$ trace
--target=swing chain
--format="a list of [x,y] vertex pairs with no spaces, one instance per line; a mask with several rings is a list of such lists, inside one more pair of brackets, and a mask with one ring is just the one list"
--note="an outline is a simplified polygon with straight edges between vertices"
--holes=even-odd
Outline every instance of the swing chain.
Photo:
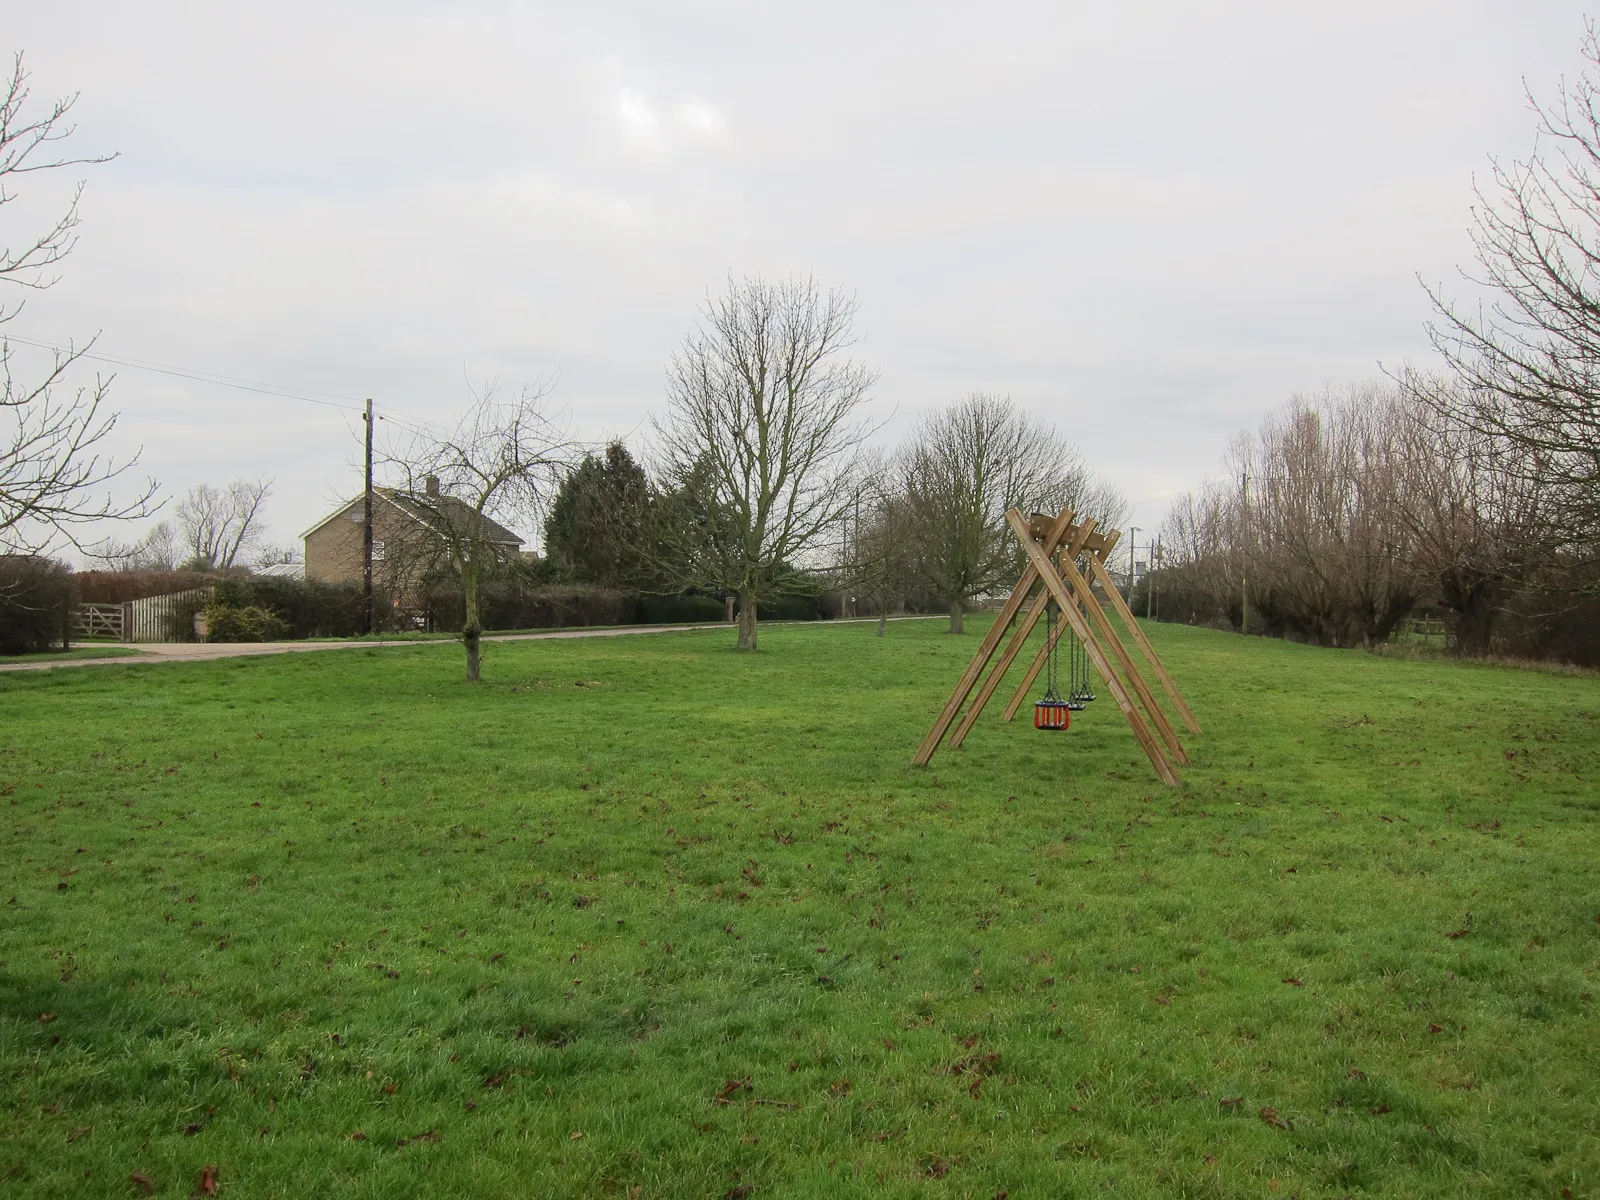
[[1047,703],[1059,703],[1063,700],[1058,691],[1059,680],[1057,631],[1060,618],[1060,613],[1053,597],[1047,604],[1046,616],[1048,653],[1046,667],[1046,690],[1042,700]]

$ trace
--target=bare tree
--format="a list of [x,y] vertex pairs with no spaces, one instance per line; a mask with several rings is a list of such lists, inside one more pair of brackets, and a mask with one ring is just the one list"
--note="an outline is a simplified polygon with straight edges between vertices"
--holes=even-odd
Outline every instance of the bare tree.
[[1550,511],[1560,506],[1558,491],[1544,482],[1542,456],[1522,441],[1495,436],[1452,417],[1465,406],[1460,397],[1446,397],[1447,391],[1464,386],[1460,380],[1407,372],[1400,383],[1409,404],[1402,429],[1406,480],[1396,512],[1411,533],[1419,570],[1433,580],[1438,602],[1449,618],[1457,654],[1484,655],[1490,651],[1496,625],[1511,597],[1541,576],[1556,554],[1548,532],[1555,525]]
[[501,401],[492,386],[475,395],[471,407],[453,431],[438,435],[421,431],[403,452],[389,455],[387,468],[402,481],[391,495],[418,518],[414,535],[384,552],[415,566],[429,561],[452,570],[460,579],[465,605],[463,632],[468,682],[479,680],[483,628],[480,601],[482,584],[506,564],[512,551],[499,520],[536,522],[580,450],[547,408],[548,388],[530,385],[513,400]]
[[1479,188],[1473,212],[1477,272],[1464,272],[1469,282],[1491,289],[1497,297],[1488,311],[1462,312],[1435,287],[1427,287],[1439,318],[1429,329],[1434,344],[1464,383],[1426,389],[1421,394],[1456,422],[1478,433],[1518,444],[1530,452],[1507,464],[1532,469],[1547,490],[1559,489],[1563,511],[1553,513],[1569,549],[1583,546],[1591,554],[1600,531],[1600,33],[1591,21],[1583,42],[1584,72],[1575,82],[1563,85],[1557,102],[1547,106],[1528,96],[1537,119],[1536,147],[1526,161],[1492,165],[1493,195]]
[[913,569],[906,533],[906,504],[895,490],[893,464],[881,451],[870,450],[861,455],[855,480],[849,488],[850,503],[842,514],[837,561],[833,573],[837,586],[856,604],[865,599],[878,617],[877,636],[883,636],[890,607],[904,597]]
[[[110,380],[98,378],[92,386],[69,388],[65,376],[92,344],[52,353],[52,364],[30,383],[16,378],[12,343],[0,338],[0,548],[40,548],[61,537],[78,546],[77,528],[98,521],[146,516],[156,487],[152,481],[133,500],[115,498],[108,486],[138,460],[118,463],[104,449],[118,419],[104,407]],[[66,120],[77,97],[67,97],[38,110],[30,106],[29,76],[18,53],[8,77],[0,77],[0,218],[19,197],[11,185],[24,175],[107,161],[108,156],[72,158],[53,155],[53,144],[70,137],[76,128]],[[13,243],[4,223],[0,228],[0,282],[28,291],[44,290],[57,281],[53,269],[75,246],[81,182],[60,216],[36,232],[23,234]],[[0,296],[0,324],[15,318],[23,302],[7,305]]]
[[225,570],[241,564],[240,558],[260,548],[263,534],[261,510],[271,491],[271,480],[259,479],[252,481],[240,479],[222,489],[203,484],[193,487],[176,507],[177,538],[182,548],[185,566],[202,570]]
[[1257,431],[1236,437],[1225,459],[1227,482],[1213,483],[1175,505],[1163,532],[1169,555],[1165,584],[1180,606],[1206,620],[1225,615],[1233,626],[1333,645],[1379,644],[1432,588],[1419,552],[1418,525],[1407,514],[1420,511],[1417,493],[1427,471],[1415,460],[1437,450],[1411,436],[1414,405],[1396,387],[1363,384],[1298,397],[1264,419]]
[[904,511],[903,534],[914,564],[928,586],[948,604],[951,634],[962,634],[964,608],[971,599],[1013,584],[1021,568],[1021,551],[1003,517],[1008,507],[1054,511],[1069,504],[1082,515],[1110,525],[1119,519],[1127,506],[1120,493],[1095,479],[1077,450],[1053,429],[1023,414],[1010,399],[978,391],[949,408],[924,418],[899,456],[897,480]]
[[723,297],[705,302],[700,326],[668,364],[668,415],[657,426],[664,471],[677,498],[660,530],[665,568],[676,576],[675,584],[737,594],[739,605],[738,648],[756,650],[759,598],[799,582],[801,568],[837,533],[859,444],[868,431],[858,415],[877,374],[842,355],[854,341],[855,299],[838,290],[823,294],[811,278],[774,283],[747,276],[730,280]]
[[138,542],[129,543],[108,539],[94,547],[88,554],[92,562],[112,570],[147,571],[171,571],[176,569],[182,558],[182,552],[172,521],[164,520],[151,527]]

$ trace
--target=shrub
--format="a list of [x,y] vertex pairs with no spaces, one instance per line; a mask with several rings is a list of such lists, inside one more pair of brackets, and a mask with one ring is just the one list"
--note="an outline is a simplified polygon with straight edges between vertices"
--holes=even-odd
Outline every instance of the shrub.
[[12,655],[49,650],[52,642],[64,642],[74,598],[72,571],[63,564],[40,556],[22,555],[0,555],[0,654]]
[[205,637],[208,642],[259,642],[281,640],[289,636],[289,625],[272,610],[253,605],[238,607],[217,601],[205,608],[202,614],[206,629]]
[[721,622],[725,617],[725,602],[718,597],[702,595],[640,595],[635,600],[632,621],[641,624],[696,623]]
[[[254,607],[269,609],[285,623],[287,638],[354,636],[364,631],[364,605],[360,583],[334,583],[271,575],[251,575],[217,580],[215,596],[217,603],[237,608]],[[378,590],[374,597],[375,622],[381,626],[387,625],[391,606],[387,597]]]

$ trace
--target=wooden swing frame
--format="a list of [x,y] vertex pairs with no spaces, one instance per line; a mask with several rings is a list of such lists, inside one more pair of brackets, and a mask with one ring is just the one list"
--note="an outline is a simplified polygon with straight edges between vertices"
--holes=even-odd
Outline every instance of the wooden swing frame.
[[[1075,525],[1071,508],[1054,517],[1035,513],[1030,520],[1014,507],[1005,515],[1029,562],[913,759],[918,766],[929,763],[1014,621],[1016,631],[951,734],[950,746],[960,747],[1053,599],[1064,618],[1030,664],[1004,711],[1003,720],[1011,721],[1062,632],[1069,628],[1083,645],[1094,670],[1100,675],[1162,781],[1174,787],[1181,783],[1173,763],[1187,764],[1187,756],[1175,732],[1093,589],[1096,584],[1141,653],[1181,720],[1192,734],[1201,732],[1196,718],[1112,580],[1105,564],[1121,532],[1098,533],[1093,519]],[[1077,568],[1081,557],[1086,571]]]

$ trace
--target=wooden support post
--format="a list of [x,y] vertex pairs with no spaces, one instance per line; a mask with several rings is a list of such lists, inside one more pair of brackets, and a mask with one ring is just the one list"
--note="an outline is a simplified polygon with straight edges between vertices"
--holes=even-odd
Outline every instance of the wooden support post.
[[[984,638],[972,660],[914,756],[914,765],[925,765],[931,758],[1011,622],[1016,617],[1039,575],[1037,564],[1030,563]],[[1071,509],[1063,509],[1051,528],[1046,541],[1052,551],[1071,524],[1073,513]],[[1037,546],[1030,534],[1024,534],[1029,546]],[[1047,554],[1044,562],[1053,575]]]
[[[1023,546],[1034,571],[1053,595],[1062,613],[1083,645],[1094,667],[1102,677],[1162,781],[1171,786],[1179,786],[1180,780],[1116,674],[1084,616],[1078,610],[1067,587],[1087,596],[1088,586],[1072,561],[1063,560],[1061,574],[1056,573],[1045,550],[1034,540],[1026,522],[1018,510],[1012,509],[1006,513],[1007,520]],[[977,672],[968,670],[975,680]]]
[[[1000,658],[955,730],[950,742],[952,748],[960,746],[982,712],[1050,602],[1050,591],[1046,588],[1040,592],[1033,606],[1018,627],[1012,641]],[[1075,560],[1094,531],[1097,522],[1091,518],[1071,532],[1070,540],[1060,553]]]
[[[1077,577],[1072,590],[1081,596],[1084,610],[1111,650],[1114,658],[1120,667],[1171,755],[1180,764],[1187,764],[1187,757],[1164,712],[1157,703],[1153,694],[1138,672],[1132,659],[1094,595],[1087,581],[1078,574],[1075,564],[1071,564],[1071,573]],[[1089,560],[1092,565],[1100,566],[1100,559],[1091,553]]]
[[[1003,711],[1002,719],[1008,723],[1013,719],[1047,660],[1050,653],[1059,641],[1066,626],[1058,624],[1054,639],[1049,639],[1036,655]],[[1090,554],[1108,555],[1120,537],[1120,531],[1113,530],[1110,534],[1100,540],[1097,548],[1089,550]]]
[[1100,556],[1090,555],[1089,561],[1093,575],[1099,582],[1122,621],[1127,628],[1190,732],[1197,734],[1201,732],[1197,719],[1124,600],[1115,587]]

